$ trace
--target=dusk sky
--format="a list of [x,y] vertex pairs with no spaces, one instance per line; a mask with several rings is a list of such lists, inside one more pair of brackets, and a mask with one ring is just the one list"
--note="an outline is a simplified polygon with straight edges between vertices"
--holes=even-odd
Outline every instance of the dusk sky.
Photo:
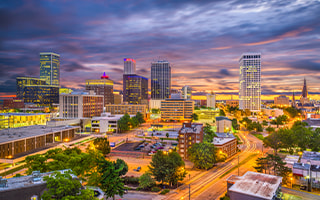
[[195,91],[201,91],[223,93],[238,93],[239,67],[238,60],[243,52],[262,52],[262,94],[270,94],[296,91],[301,92],[304,77],[306,77],[309,93],[320,93],[320,1],[296,1],[292,0],[284,1],[246,1],[242,0],[228,1],[224,0],[218,1],[188,1],[176,0],[156,1],[148,0],[126,1],[122,0],[110,1],[105,0],[69,1],[40,1],[28,0],[22,1],[6,1],[0,2],[0,95],[15,94],[16,90],[16,76],[39,76],[39,52],[55,52],[61,55],[61,86],[82,90],[86,79],[99,78],[104,71],[115,83],[115,89],[122,89],[123,58],[127,57],[137,59],[137,73],[150,79],[150,63],[155,60],[162,59],[168,60],[172,67],[172,87],[178,89],[185,85],[191,85]]

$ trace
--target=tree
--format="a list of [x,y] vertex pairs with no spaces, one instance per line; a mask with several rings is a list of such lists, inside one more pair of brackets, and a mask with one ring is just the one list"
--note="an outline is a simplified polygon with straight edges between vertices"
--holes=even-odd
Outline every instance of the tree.
[[152,108],[151,111],[153,114],[160,114],[160,109]]
[[313,151],[319,152],[320,150],[320,128],[317,128],[313,133],[311,137],[310,146],[310,147],[312,150]]
[[302,150],[304,150],[310,145],[312,136],[313,134],[312,128],[307,128],[305,123],[301,122],[295,122],[291,129],[293,133],[294,141],[295,141],[297,146]]
[[172,185],[176,185],[178,181],[182,181],[183,179],[186,175],[186,171],[184,170],[185,164],[184,162],[178,153],[173,151],[167,154],[166,154],[161,151],[157,151],[157,153],[153,156],[149,166],[148,167],[151,173],[154,177],[156,181],[158,181],[162,183],[165,182],[172,186]]
[[301,111],[293,107],[288,107],[283,109],[285,114],[289,116],[290,118],[294,118],[298,116],[298,115]]
[[260,157],[256,159],[256,165],[253,167],[255,168],[257,172],[266,173],[267,169],[269,169],[269,163],[266,157]]
[[127,113],[121,117],[118,121],[118,125],[120,132],[122,132],[130,130],[129,124],[130,122],[130,117]]
[[248,109],[246,109],[245,108],[244,113],[246,117],[251,116],[251,111]]
[[293,154],[293,149],[296,145],[296,141],[294,140],[294,136],[292,130],[287,128],[282,128],[278,130],[278,134],[280,138],[280,140],[282,144],[282,148],[286,148],[289,152],[291,154]]
[[104,156],[105,156],[110,153],[111,150],[110,145],[110,144],[107,138],[103,137],[98,137],[94,139],[93,144],[97,150],[101,151]]
[[166,137],[169,138],[169,133],[166,133]]
[[219,116],[226,116],[226,115],[223,109],[220,109],[219,114]]
[[94,192],[91,190],[85,189],[87,190],[81,190],[82,185],[78,179],[73,179],[71,175],[70,174],[66,172],[66,173],[55,172],[50,176],[48,176],[44,177],[44,181],[46,181],[48,190],[44,191],[43,196],[42,194],[41,199],[45,200],[58,199],[56,200],[65,199],[72,199],[87,200],[91,200],[96,199],[94,196]]
[[212,168],[217,162],[217,150],[213,144],[212,143],[208,143],[204,142],[206,143],[196,143],[192,145],[193,146],[188,149],[188,155],[189,160],[193,163],[195,168],[203,169],[207,169],[205,170]]
[[239,130],[240,127],[236,118],[232,119],[232,125],[233,129],[238,130]]
[[123,169],[119,172],[119,176],[124,176],[128,171],[128,166],[124,160],[118,158],[116,161],[115,163],[114,161],[115,168],[116,170],[121,169]]
[[275,132],[275,129],[270,126],[266,128],[266,130],[269,134]]
[[275,118],[277,119],[275,121],[277,125],[278,128],[280,124],[281,125],[282,125],[286,123],[287,121],[288,123],[288,117],[285,115],[281,115]]
[[197,114],[195,113],[194,113],[191,115],[192,121],[197,121],[199,119]]
[[25,160],[26,162],[26,168],[28,168],[27,173],[29,175],[34,171],[40,171],[41,173],[46,172],[47,172],[47,162],[46,164],[47,159],[46,157],[40,154],[36,154],[36,155],[27,156]]
[[248,129],[249,129],[252,124],[252,120],[247,117],[244,117],[241,121],[240,119],[240,123],[244,124],[244,127]]
[[283,146],[281,142],[280,135],[278,132],[275,132],[268,135],[268,136],[263,139],[263,141],[264,145],[270,147],[274,149],[276,155],[278,150],[278,149],[282,147]]
[[[136,117],[138,120],[139,124],[145,123],[144,117],[143,114],[142,114],[139,112],[137,112]],[[160,113],[160,111],[158,108],[158,113]]]
[[138,118],[135,116],[130,119],[130,123],[132,126],[132,128],[134,128],[138,126],[139,124]]
[[204,135],[204,142],[208,142],[211,143],[213,142],[213,138],[217,136],[216,135],[212,129],[212,126],[210,124],[206,123],[203,129]]
[[98,162],[98,172],[101,176],[100,182],[98,186],[100,187],[105,194],[107,198],[112,197],[115,199],[115,195],[119,195],[122,197],[124,193],[124,183],[122,179],[121,179],[119,175],[123,168],[116,169],[114,163],[110,161],[104,159],[100,159]]
[[149,172],[145,172],[144,174],[139,177],[139,188],[145,189],[153,187],[156,183],[154,179],[152,178],[152,174]]

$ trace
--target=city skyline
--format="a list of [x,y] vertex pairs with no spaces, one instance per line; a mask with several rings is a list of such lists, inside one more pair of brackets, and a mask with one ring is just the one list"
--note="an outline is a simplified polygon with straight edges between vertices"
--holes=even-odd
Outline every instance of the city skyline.
[[[238,59],[243,52],[252,51],[260,51],[263,57],[261,70],[262,94],[277,94],[302,91],[303,77],[307,79],[308,90],[310,94],[319,93],[320,83],[320,62],[318,58],[320,45],[318,13],[320,6],[317,1],[294,1],[261,3],[233,1],[172,2],[168,3],[154,2],[143,2],[135,4],[117,3],[84,2],[77,4],[70,2],[41,2],[37,4],[32,1],[25,2],[3,3],[1,7],[3,18],[1,24],[5,32],[1,33],[1,67],[0,96],[15,94],[16,85],[15,76],[37,76],[39,72],[39,52],[57,52],[60,56],[61,86],[76,89],[84,89],[86,79],[93,79],[105,71],[112,81],[113,79],[115,90],[122,89],[123,58],[134,58],[137,62],[137,74],[150,79],[151,72],[150,63],[160,58],[168,60],[172,65],[172,88],[177,89],[189,84],[194,90],[221,93],[238,93],[238,82],[239,78]],[[76,7],[70,13],[68,7]]]

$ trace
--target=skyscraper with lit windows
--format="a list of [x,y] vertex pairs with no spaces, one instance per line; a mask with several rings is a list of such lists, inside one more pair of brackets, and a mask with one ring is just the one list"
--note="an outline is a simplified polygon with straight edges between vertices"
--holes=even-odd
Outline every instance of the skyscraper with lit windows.
[[255,111],[259,111],[261,108],[261,53],[243,53],[240,58],[239,61],[240,68],[239,85],[239,109],[243,110],[248,109],[254,112]]
[[151,63],[151,99],[166,99],[170,98],[171,90],[171,67],[169,62],[164,60],[160,61],[154,62]]
[[61,86],[60,85],[60,55],[55,53],[49,52],[43,52],[41,53],[40,54],[40,77],[41,79],[45,79],[47,85]]

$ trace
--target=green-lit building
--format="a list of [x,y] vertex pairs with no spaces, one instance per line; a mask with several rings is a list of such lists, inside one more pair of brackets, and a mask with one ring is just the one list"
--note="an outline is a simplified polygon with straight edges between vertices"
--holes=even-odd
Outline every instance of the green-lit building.
[[60,84],[60,55],[55,53],[49,52],[42,52],[44,53],[40,53],[40,77],[41,79],[45,79],[47,85],[52,85],[59,86]]
[[25,103],[34,103],[40,106],[50,106],[55,103],[59,103],[59,86],[55,85],[47,85],[45,80],[43,79],[27,77],[18,77],[16,78],[17,88],[17,97],[24,100]]

